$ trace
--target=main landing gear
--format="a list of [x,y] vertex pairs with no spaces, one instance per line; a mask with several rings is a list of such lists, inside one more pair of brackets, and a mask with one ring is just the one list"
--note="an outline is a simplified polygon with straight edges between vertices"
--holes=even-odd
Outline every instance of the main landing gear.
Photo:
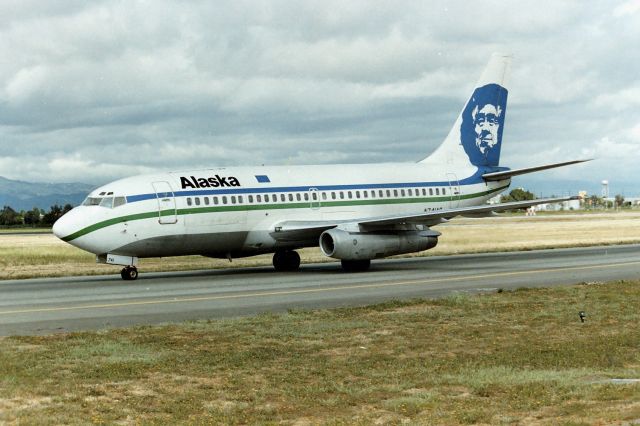
[[138,277],[138,271],[136,267],[134,266],[128,266],[124,268],[123,268],[120,273],[123,280],[136,280]]
[[295,271],[299,269],[300,263],[300,256],[296,251],[288,250],[286,251],[278,251],[274,253],[273,260],[273,265],[276,271],[282,272]]

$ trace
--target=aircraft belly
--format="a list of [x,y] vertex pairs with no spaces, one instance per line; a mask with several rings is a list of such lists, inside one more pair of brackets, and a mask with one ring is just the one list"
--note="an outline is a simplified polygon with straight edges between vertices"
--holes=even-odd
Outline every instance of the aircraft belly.
[[202,233],[157,236],[139,240],[135,242],[125,245],[113,250],[113,253],[141,257],[158,257],[192,255],[205,255],[217,257],[226,257],[226,253],[236,253],[242,251],[245,241],[247,237],[248,231],[228,231],[230,232]]

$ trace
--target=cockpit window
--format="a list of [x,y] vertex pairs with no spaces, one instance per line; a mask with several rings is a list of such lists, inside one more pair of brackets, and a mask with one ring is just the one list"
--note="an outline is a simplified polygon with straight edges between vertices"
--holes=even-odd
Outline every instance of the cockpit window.
[[95,206],[100,205],[100,203],[102,199],[101,197],[87,197],[82,204],[84,206]]
[[98,206],[108,208],[115,208],[126,204],[126,197],[120,196],[115,197],[109,196],[106,197],[102,196],[94,197],[88,196],[84,201],[81,206]]
[[109,208],[113,208],[113,197],[104,197],[100,203],[100,206],[103,207]]

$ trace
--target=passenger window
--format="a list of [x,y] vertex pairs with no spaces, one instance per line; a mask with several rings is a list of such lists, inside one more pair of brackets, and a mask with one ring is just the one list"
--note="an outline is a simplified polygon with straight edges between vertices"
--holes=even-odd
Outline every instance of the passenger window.
[[367,191],[363,191],[363,198],[368,198],[368,193]]
[[249,195],[248,197],[248,201],[249,203],[253,203],[253,195]]
[[114,208],[126,204],[126,198],[124,197],[115,197],[114,200],[113,206]]
[[301,197],[300,193],[296,193],[296,199],[297,201],[301,201]]
[[393,190],[394,197],[398,197],[398,190]]
[[390,190],[386,190],[386,195],[387,197],[391,197],[391,192]]
[[336,194],[335,192],[331,192],[331,197],[334,201],[336,198]]
[[342,192],[339,192],[340,199],[344,199],[344,192],[340,191]]
[[347,192],[348,196],[348,199],[351,199],[352,197],[352,192],[350,191]]
[[243,196],[239,195],[241,196],[238,196],[238,203],[241,204],[243,203]]
[[218,197],[213,197],[213,203],[214,205],[218,205],[219,204]]
[[231,196],[230,198],[231,204],[235,204],[236,202],[236,198],[235,196]]
[[[309,200],[309,195],[308,193],[304,193],[304,200],[307,201]],[[314,192],[314,198],[315,200],[315,195],[316,195]]]
[[200,205],[200,199],[201,198],[197,197],[195,199],[195,205],[198,206]]
[[433,194],[433,188],[429,188],[429,195],[432,196]]
[[408,196],[412,196],[413,194],[412,189],[409,189],[407,190]]
[[280,196],[282,202],[285,202],[286,201],[285,194],[281,194],[281,198]]
[[318,199],[318,194],[317,192],[313,192],[312,195],[312,199],[315,201],[319,200]]
[[403,188],[401,191],[401,196],[404,197],[405,195],[405,191]]
[[288,199],[289,201],[293,201],[293,194],[289,193],[288,195]]
[[327,198],[327,194],[324,192],[322,192],[322,200],[326,200]]
[[359,191],[355,191],[356,198],[359,199],[360,197],[360,193]]
[[210,204],[210,200],[209,197],[204,197],[204,203],[205,205],[209,205]]
[[[257,202],[261,202],[262,201],[261,196],[259,193],[257,196],[256,194],[256,200]],[[265,197],[265,201],[267,201],[266,199],[266,195]]]
[[426,189],[424,188],[422,188],[422,195],[425,196],[426,196]]
[[226,205],[227,203],[227,198],[226,196],[222,196],[222,203]]
[[439,195],[439,188],[435,188],[435,194],[438,195]]
[[445,195],[446,195],[446,188],[443,188],[442,190],[442,194]]
[[192,200],[189,196],[187,199],[187,205],[190,206],[192,205]]

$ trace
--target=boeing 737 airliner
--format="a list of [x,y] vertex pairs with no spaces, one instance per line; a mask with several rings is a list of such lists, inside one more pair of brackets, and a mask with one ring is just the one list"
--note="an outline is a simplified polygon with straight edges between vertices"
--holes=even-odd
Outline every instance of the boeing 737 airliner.
[[138,278],[137,264],[139,258],[187,255],[199,255],[229,259],[273,252],[273,265],[277,271],[297,271],[301,260],[295,249],[318,245],[325,255],[341,260],[343,269],[353,271],[368,270],[371,259],[426,250],[436,246],[440,233],[430,228],[456,216],[483,216],[502,211],[569,199],[560,198],[487,205],[487,200],[509,187],[512,176],[587,161],[581,160],[514,170],[498,166],[507,104],[506,78],[510,61],[509,56],[493,55],[474,90],[444,141],[430,156],[416,163],[216,168],[144,175],[122,179],[103,186],[90,193],[82,205],[73,209],[55,223],[53,231],[62,240],[97,255],[98,262],[124,266],[121,272],[122,279],[130,280]]

